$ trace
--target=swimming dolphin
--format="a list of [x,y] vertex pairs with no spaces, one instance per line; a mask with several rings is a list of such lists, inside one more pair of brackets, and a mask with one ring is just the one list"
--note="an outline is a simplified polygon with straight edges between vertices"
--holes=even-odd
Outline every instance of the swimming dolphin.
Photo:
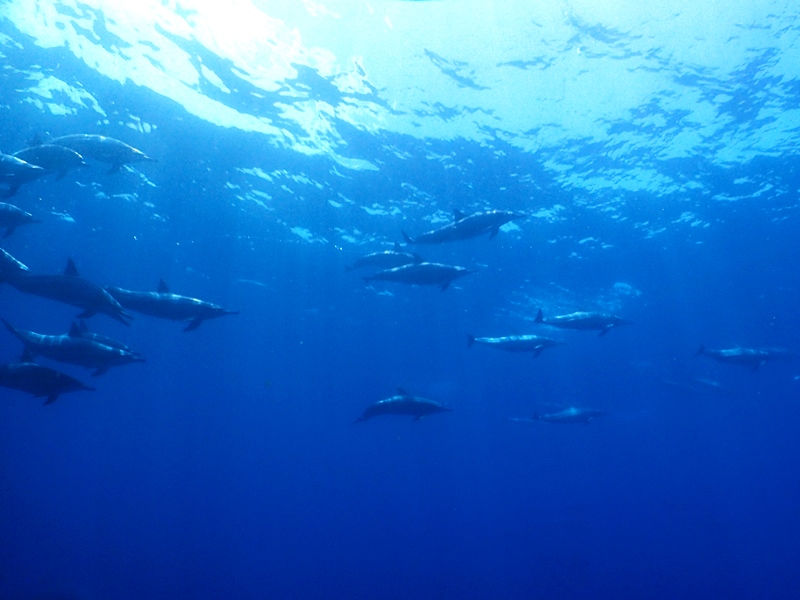
[[423,398],[414,396],[407,394],[403,389],[398,388],[398,395],[381,400],[368,407],[358,419],[354,423],[361,422],[373,417],[383,415],[405,415],[412,416],[414,421],[417,421],[428,415],[440,412],[448,412],[452,410],[443,406],[436,402]]
[[46,170],[13,156],[0,153],[0,183],[10,186],[3,197],[8,198],[16,194],[20,186],[47,174]]
[[472,347],[475,343],[487,345],[496,348],[512,352],[532,352],[534,358],[538,357],[544,349],[564,344],[565,343],[545,337],[534,335],[518,335],[494,338],[490,337],[475,337],[469,334],[467,336],[467,343],[468,347]]
[[41,144],[17,151],[12,155],[31,164],[40,167],[48,172],[57,172],[56,180],[62,179],[70,169],[89,166],[78,152],[64,146],[53,144]]
[[239,314],[239,311],[232,311],[215,304],[194,298],[170,293],[169,289],[165,281],[160,279],[157,292],[143,292],[127,290],[115,287],[105,288],[124,308],[137,312],[164,319],[179,321],[190,321],[183,331],[187,332],[196,329],[205,320],[227,315]]
[[558,412],[541,414],[539,413],[534,413],[531,419],[521,418],[510,418],[514,421],[528,424],[532,424],[536,421],[545,421],[554,423],[571,424],[582,423],[587,424],[599,416],[604,416],[610,414],[605,411],[594,409],[572,407]]
[[60,394],[79,390],[95,391],[95,388],[90,387],[64,373],[31,362],[30,357],[24,357],[20,362],[13,362],[0,365],[0,386],[29,393],[36,397],[46,397],[45,405],[54,403]]
[[16,329],[4,319],[0,319],[8,330],[24,344],[26,350],[31,356],[40,355],[58,361],[95,369],[93,376],[97,376],[106,372],[111,366],[119,366],[136,362],[145,362],[144,358],[139,354],[113,347],[81,336],[75,323],[68,335],[44,335],[29,331]]
[[401,251],[399,244],[395,243],[395,250],[389,250],[367,254],[359,258],[351,265],[348,265],[344,268],[348,271],[366,267],[372,267],[384,269],[388,269],[410,264],[423,262],[422,257],[417,254],[409,253]]
[[90,331],[84,320],[80,320],[72,323],[70,330],[69,335],[75,337],[80,337],[121,350],[123,350],[133,354],[139,354],[132,350],[132,348],[125,344],[107,336],[99,334]]
[[155,162],[155,160],[149,157],[139,150],[119,140],[99,135],[87,134],[74,134],[51,139],[48,144],[63,146],[71,149],[83,156],[111,164],[109,174],[117,172],[123,165],[145,161]]
[[438,285],[442,291],[446,290],[454,280],[466,275],[477,272],[462,267],[426,262],[420,262],[384,270],[362,278],[367,282],[378,280],[403,283],[413,285]]
[[753,349],[737,347],[736,348],[715,350],[711,349],[706,349],[702,344],[694,356],[705,355],[724,363],[746,366],[750,367],[754,371],[771,358],[768,351],[763,349]]
[[612,328],[630,323],[614,315],[602,313],[592,312],[576,312],[565,315],[557,316],[544,321],[542,310],[539,309],[534,322],[565,329],[588,330],[600,330],[599,337],[604,335]]
[[454,210],[454,222],[437,229],[421,234],[415,238],[411,238],[405,231],[401,232],[407,244],[436,244],[463,240],[479,236],[488,232],[490,239],[496,236],[501,226],[513,220],[524,218],[526,215],[508,211],[494,210],[467,215],[460,211]]
[[127,325],[132,317],[126,313],[117,301],[102,287],[80,277],[72,259],[68,259],[64,274],[48,275],[38,275],[30,274],[25,266],[3,250],[0,259],[0,281],[5,281],[21,292],[51,299],[84,309],[77,318],[87,318],[99,313],[103,313]]
[[34,219],[31,214],[11,204],[0,202],[0,227],[5,227],[7,228],[3,238],[9,237],[14,232],[16,227],[27,224],[40,223],[41,221]]

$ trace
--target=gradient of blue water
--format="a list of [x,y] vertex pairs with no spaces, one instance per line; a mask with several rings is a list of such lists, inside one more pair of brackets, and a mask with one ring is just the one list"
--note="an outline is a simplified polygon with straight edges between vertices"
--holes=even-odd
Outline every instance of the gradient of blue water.
[[[145,137],[121,125],[98,126],[94,114],[44,117],[14,96],[14,74],[3,85],[2,150],[16,150],[32,133],[98,132],[127,140],[160,160],[139,168],[157,187],[149,188],[130,172],[107,178],[99,168],[56,182],[31,183],[18,196],[20,206],[45,216],[43,224],[21,229],[2,246],[37,272],[55,272],[72,256],[84,276],[100,283],[148,290],[163,276],[175,292],[206,298],[242,312],[184,334],[179,324],[138,317],[129,329],[98,315],[88,322],[93,330],[118,337],[147,356],[148,363],[115,369],[95,381],[97,393],[66,395],[47,408],[17,393],[0,390],[0,598],[220,598],[379,597],[383,598],[792,597],[798,585],[798,389],[796,364],[767,364],[755,373],[691,357],[699,344],[798,347],[797,215],[776,224],[759,201],[705,207],[704,218],[715,225],[700,244],[678,228],[653,240],[573,206],[532,157],[508,147],[505,161],[473,142],[431,142],[441,154],[454,153],[459,175],[421,159],[393,163],[387,145],[421,156],[421,142],[397,136],[374,139],[353,130],[347,138],[353,156],[380,157],[384,170],[336,177],[328,160],[276,151],[257,137],[204,124],[149,92],[110,84],[62,54],[25,48],[8,60],[67,68],[106,105],[137,114],[159,128]],[[377,223],[358,208],[333,209],[331,189],[367,206],[372,198],[401,197],[408,182],[437,200],[403,219],[379,221],[381,239],[399,239],[400,227],[420,232],[425,215],[455,207],[526,208],[530,190],[508,176],[519,171],[534,172],[541,193],[569,205],[569,220],[552,224],[531,220],[495,238],[424,250],[425,256],[481,269],[448,291],[365,285],[344,267],[361,251],[333,243],[336,227],[366,229]],[[591,333],[561,334],[569,343],[535,359],[466,346],[466,334],[528,333],[537,291],[554,314],[560,297],[587,308],[618,281],[633,285],[642,296],[618,300],[618,309],[635,323],[600,338]],[[315,192],[301,186],[275,198],[275,213],[234,199],[223,191],[254,159],[325,184]],[[22,327],[49,333],[65,330],[76,310],[16,292],[0,287],[1,316]],[[369,403],[394,393],[396,385],[456,409],[417,423],[397,418],[350,424]],[[612,414],[585,427],[519,426],[506,417],[529,415],[536,407],[573,404],[606,409]],[[681,393],[660,385],[660,378],[713,377],[732,393]],[[788,189],[799,189],[791,160],[779,157],[740,167],[754,177],[774,171]],[[613,247],[570,259],[564,239],[601,238]],[[696,170],[721,194],[739,175],[705,165]],[[310,244],[287,234],[279,219],[329,238],[328,244]],[[626,208],[640,220],[661,210],[630,198]],[[0,337],[3,361],[18,355],[16,340]],[[59,220],[50,211],[70,213],[76,223]],[[135,202],[113,196],[136,191]],[[88,381],[88,372],[64,368]]]

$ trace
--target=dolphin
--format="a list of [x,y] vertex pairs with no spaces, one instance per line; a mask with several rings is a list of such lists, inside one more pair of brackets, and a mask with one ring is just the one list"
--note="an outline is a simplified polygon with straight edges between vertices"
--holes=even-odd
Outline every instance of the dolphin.
[[117,172],[123,165],[145,161],[156,162],[139,150],[119,140],[101,135],[87,134],[73,134],[51,139],[49,144],[62,146],[73,150],[82,156],[111,164],[109,174]]
[[510,418],[514,421],[528,424],[532,424],[536,421],[545,421],[555,423],[571,424],[582,423],[587,424],[598,417],[608,415],[608,412],[596,409],[581,408],[571,407],[555,413],[534,413],[530,419],[524,418]]
[[215,304],[194,298],[170,293],[169,288],[165,281],[160,279],[157,292],[144,292],[127,290],[115,287],[106,287],[107,292],[118,301],[124,308],[137,312],[164,319],[179,321],[190,321],[183,331],[191,331],[199,327],[204,320],[222,316],[239,314],[239,311],[232,311]]
[[490,337],[475,337],[469,334],[467,336],[467,343],[468,347],[472,347],[475,343],[482,344],[496,348],[512,352],[532,352],[534,358],[538,357],[544,349],[565,344],[556,340],[541,336],[533,335],[518,335],[494,338]]
[[102,287],[80,277],[72,259],[68,259],[64,274],[48,275],[38,275],[30,274],[24,265],[3,251],[3,255],[0,255],[0,281],[5,281],[21,292],[51,299],[82,308],[79,318],[88,318],[97,313],[103,313],[127,325],[132,317],[125,312],[120,304]]
[[414,421],[417,421],[428,415],[440,412],[448,412],[452,410],[443,406],[436,402],[423,398],[410,395],[405,392],[402,388],[397,388],[399,394],[379,401],[368,407],[363,413],[354,423],[361,422],[376,416],[393,414],[394,415],[405,415],[412,416]]
[[404,252],[400,250],[400,245],[395,242],[395,249],[371,253],[358,258],[352,265],[348,265],[344,268],[348,271],[366,267],[374,267],[384,269],[393,268],[410,264],[423,262],[422,257],[417,254]]
[[706,349],[702,344],[694,356],[705,355],[724,363],[746,366],[750,367],[754,371],[771,358],[769,351],[762,349],[752,349],[739,347],[728,349],[721,349],[717,350],[711,349]]
[[31,214],[11,204],[0,202],[0,227],[6,227],[6,233],[1,237],[5,238],[14,233],[16,227],[27,224],[37,223],[41,223],[41,221],[34,219]]
[[396,282],[414,285],[438,285],[442,291],[446,290],[454,280],[466,275],[477,272],[462,267],[426,262],[405,265],[390,269],[383,270],[362,278],[367,282],[376,280]]
[[53,144],[42,144],[19,150],[12,155],[31,164],[40,167],[49,173],[54,172],[58,173],[56,179],[62,179],[70,169],[89,166],[78,152],[64,146]]
[[545,320],[541,309],[539,309],[534,322],[565,329],[588,330],[600,330],[599,336],[605,335],[611,328],[629,324],[629,322],[611,314],[592,312],[576,312],[565,315],[557,316],[551,319]]
[[72,337],[79,337],[121,350],[136,354],[129,346],[110,337],[95,333],[89,331],[88,327],[83,319],[72,323],[69,334]]
[[16,194],[20,186],[36,179],[46,174],[46,170],[13,156],[0,153],[0,183],[10,186],[4,195],[4,198],[8,198]]
[[139,354],[113,347],[82,337],[75,323],[69,334],[63,335],[44,335],[29,331],[16,329],[4,319],[0,319],[8,330],[23,343],[27,352],[32,356],[39,355],[44,356],[53,360],[95,369],[93,376],[98,376],[105,373],[111,366],[119,366],[135,362],[145,362],[144,358]]
[[453,222],[440,228],[421,234],[415,238],[411,238],[405,231],[401,232],[407,244],[436,244],[463,240],[489,233],[491,239],[497,235],[501,226],[513,220],[524,218],[527,215],[508,211],[494,210],[467,215],[455,209]]
[[29,393],[36,397],[46,397],[45,405],[54,403],[60,394],[79,390],[95,391],[95,388],[90,387],[64,373],[33,363],[29,357],[23,355],[23,359],[19,362],[0,364],[0,386]]

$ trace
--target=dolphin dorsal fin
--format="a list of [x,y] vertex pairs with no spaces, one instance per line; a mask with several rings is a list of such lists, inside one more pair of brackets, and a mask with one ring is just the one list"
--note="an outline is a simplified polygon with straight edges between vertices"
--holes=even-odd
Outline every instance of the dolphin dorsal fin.
[[396,389],[399,395],[405,396],[409,395],[405,389],[400,387],[397,387]]
[[169,291],[169,287],[163,278],[159,280],[157,291],[159,293],[170,293]]
[[74,262],[71,258],[68,258],[66,266],[64,271],[64,275],[77,277],[79,274]]
[[77,322],[73,321],[71,324],[69,332],[69,337],[74,338],[82,336],[82,330],[80,326]]
[[25,348],[21,356],[20,361],[21,362],[26,363],[30,363],[34,360],[32,352],[27,348]]
[[459,221],[465,218],[466,214],[461,211],[457,209],[454,209],[453,214],[454,212],[454,221],[458,222]]
[[396,252],[401,252],[402,250],[402,248],[398,241],[397,243],[395,240],[393,247],[393,250]]

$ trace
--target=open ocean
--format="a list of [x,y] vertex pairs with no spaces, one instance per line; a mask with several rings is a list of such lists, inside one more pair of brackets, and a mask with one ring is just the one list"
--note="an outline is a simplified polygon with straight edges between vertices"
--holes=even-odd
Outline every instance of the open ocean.
[[[35,362],[97,389],[65,392],[52,403],[12,386],[0,387],[0,600],[278,599],[797,598],[800,588],[800,213],[800,3],[788,1],[697,2],[466,0],[0,0],[0,151],[6,155],[71,134],[102,135],[125,143],[155,160],[115,165],[80,152],[89,166],[23,181],[0,164],[0,198],[41,222],[19,225],[0,247],[29,271],[0,264],[0,316],[14,328],[49,335],[66,334],[82,308],[20,289],[32,277],[60,274],[72,258],[80,277],[99,286],[154,293],[163,278],[171,292],[239,312],[190,324],[134,312],[130,326],[90,310],[83,320],[90,332],[123,343],[147,361],[113,367],[97,376],[83,365],[23,354],[23,343],[0,326],[0,371]],[[352,268],[356,260],[381,251],[418,254],[409,265],[440,263],[474,271],[447,284],[419,285],[369,278],[382,268]],[[480,216],[494,210],[524,214],[456,242],[415,243],[424,232],[464,228],[453,211]],[[450,410],[416,419],[413,413],[356,420],[374,403],[404,393]],[[584,331],[546,321],[579,311],[620,317],[627,324]],[[478,338],[544,335],[560,345],[510,353]],[[568,409],[595,409],[596,417],[557,423]]]

